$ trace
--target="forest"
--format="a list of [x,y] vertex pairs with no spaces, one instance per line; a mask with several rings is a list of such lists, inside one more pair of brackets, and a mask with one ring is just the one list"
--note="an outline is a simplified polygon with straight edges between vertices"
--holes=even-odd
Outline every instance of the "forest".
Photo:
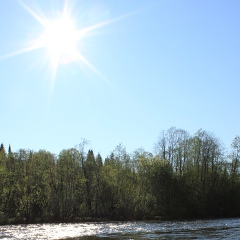
[[186,219],[232,217],[240,217],[240,137],[236,136],[232,142],[231,148],[227,152],[219,139],[213,134],[200,129],[193,136],[184,130],[173,127],[160,133],[154,148],[154,153],[148,152],[141,148],[130,154],[121,143],[103,160],[100,153],[95,153],[87,148],[88,142],[84,140],[74,148],[62,150],[57,156],[45,150],[35,151],[24,149],[13,152],[10,145],[7,151],[2,143],[0,149],[0,224],[21,223],[54,222],[68,222],[118,220],[175,219]]

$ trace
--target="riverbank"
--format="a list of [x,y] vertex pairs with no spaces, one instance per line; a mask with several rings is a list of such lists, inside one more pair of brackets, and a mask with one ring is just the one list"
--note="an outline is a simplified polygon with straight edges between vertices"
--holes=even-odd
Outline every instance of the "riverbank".
[[0,222],[0,226],[9,225],[30,224],[65,224],[86,223],[92,223],[103,222],[101,223],[108,222],[124,222],[128,221],[132,222],[139,221],[150,221],[148,222],[155,221],[204,221],[209,220],[230,219],[236,219],[240,218],[240,216],[224,217],[215,217],[207,216],[200,218],[172,218],[157,216],[153,217],[133,219],[121,219],[101,218],[92,217],[78,218],[64,220],[48,219],[37,218],[35,219],[5,219],[1,221]]

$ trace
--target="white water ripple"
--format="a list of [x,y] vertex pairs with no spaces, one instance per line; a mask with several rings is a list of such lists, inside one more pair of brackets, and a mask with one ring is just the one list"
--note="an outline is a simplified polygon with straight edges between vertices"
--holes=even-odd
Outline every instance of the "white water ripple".
[[220,219],[218,220],[208,220],[186,221],[150,221],[128,222],[111,222],[89,223],[78,223],[44,224],[13,225],[0,226],[0,240],[15,240],[19,239],[24,240],[49,239],[47,240],[70,239],[83,239],[87,237],[94,237],[100,239],[160,239],[208,239],[237,239],[240,235],[240,219]]

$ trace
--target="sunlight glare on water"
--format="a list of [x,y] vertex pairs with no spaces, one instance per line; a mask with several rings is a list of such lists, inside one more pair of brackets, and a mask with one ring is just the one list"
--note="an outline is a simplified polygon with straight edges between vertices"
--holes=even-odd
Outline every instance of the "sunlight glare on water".
[[0,240],[19,239],[24,239],[28,240],[43,239],[55,240],[59,239],[80,240],[87,239],[89,240],[96,239],[173,239],[237,239],[240,235],[240,219],[221,219],[217,220],[208,220],[186,221],[150,221],[128,222],[111,222],[91,223],[47,224],[10,225],[0,226]]

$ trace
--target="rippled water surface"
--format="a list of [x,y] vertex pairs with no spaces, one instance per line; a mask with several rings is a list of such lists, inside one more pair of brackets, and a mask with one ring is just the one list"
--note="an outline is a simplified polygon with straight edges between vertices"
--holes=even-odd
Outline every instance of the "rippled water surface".
[[130,222],[109,222],[95,223],[47,224],[12,225],[0,226],[0,240],[19,239],[28,239],[26,240],[45,239],[54,240],[58,239],[81,240],[86,239],[90,240],[105,239],[187,239],[240,239],[240,219],[222,219],[218,220],[208,220],[186,221],[152,221]]

